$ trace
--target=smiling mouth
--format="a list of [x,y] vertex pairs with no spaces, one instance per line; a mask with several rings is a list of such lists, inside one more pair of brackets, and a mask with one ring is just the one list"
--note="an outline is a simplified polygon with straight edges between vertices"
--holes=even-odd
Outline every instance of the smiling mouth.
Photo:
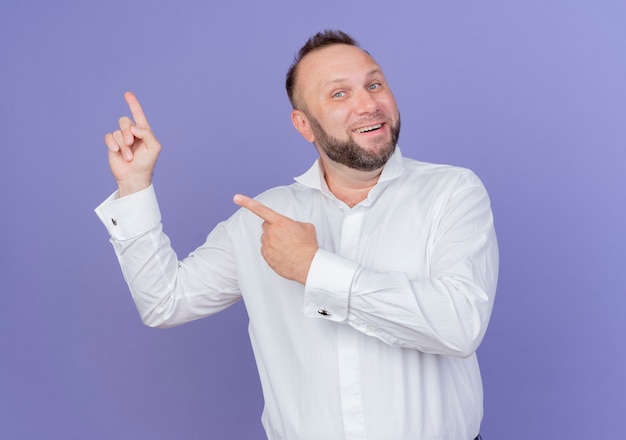
[[378,124],[371,126],[363,127],[353,130],[354,133],[365,133],[379,130],[382,126],[382,124]]

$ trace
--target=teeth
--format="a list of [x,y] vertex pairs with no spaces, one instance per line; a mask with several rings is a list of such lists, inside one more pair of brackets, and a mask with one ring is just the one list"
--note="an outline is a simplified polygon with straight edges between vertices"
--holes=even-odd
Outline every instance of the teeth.
[[364,127],[354,130],[354,132],[359,133],[363,133],[368,132],[374,130],[380,129],[381,128],[381,124],[377,124],[377,125],[366,127]]

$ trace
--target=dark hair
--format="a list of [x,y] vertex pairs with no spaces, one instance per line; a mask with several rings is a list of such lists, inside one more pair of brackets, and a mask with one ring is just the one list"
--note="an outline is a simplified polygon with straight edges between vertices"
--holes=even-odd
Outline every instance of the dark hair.
[[297,108],[294,95],[297,69],[300,62],[307,54],[324,47],[338,44],[342,44],[360,47],[358,42],[345,32],[338,30],[325,30],[312,36],[298,52],[294,58],[293,62],[287,71],[285,84],[288,97],[294,109]]

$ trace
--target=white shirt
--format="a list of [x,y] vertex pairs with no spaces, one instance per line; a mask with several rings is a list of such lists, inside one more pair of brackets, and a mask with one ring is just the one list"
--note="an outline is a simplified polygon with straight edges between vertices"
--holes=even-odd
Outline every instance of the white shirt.
[[475,353],[488,325],[497,283],[498,253],[489,198],[479,179],[469,170],[450,166],[429,164],[403,158],[398,149],[385,167],[378,182],[366,199],[352,209],[336,198],[327,188],[318,162],[290,186],[277,187],[257,196],[258,200],[285,216],[315,225],[320,248],[314,258],[305,286],[278,276],[260,256],[261,219],[243,208],[215,227],[204,244],[180,262],[162,231],[160,213],[152,187],[121,199],[114,194],[95,210],[107,229],[142,320],[149,326],[170,327],[211,315],[243,298],[249,317],[249,332],[266,402],[262,419],[269,440],[356,440],[471,440],[478,434],[482,415],[482,383]]

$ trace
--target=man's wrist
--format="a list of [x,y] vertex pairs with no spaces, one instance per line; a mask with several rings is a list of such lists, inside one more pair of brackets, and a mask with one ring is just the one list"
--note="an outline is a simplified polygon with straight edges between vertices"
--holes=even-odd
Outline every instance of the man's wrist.
[[118,196],[121,198],[129,195],[143,190],[147,188],[151,185],[151,181],[139,180],[141,181],[118,181]]

